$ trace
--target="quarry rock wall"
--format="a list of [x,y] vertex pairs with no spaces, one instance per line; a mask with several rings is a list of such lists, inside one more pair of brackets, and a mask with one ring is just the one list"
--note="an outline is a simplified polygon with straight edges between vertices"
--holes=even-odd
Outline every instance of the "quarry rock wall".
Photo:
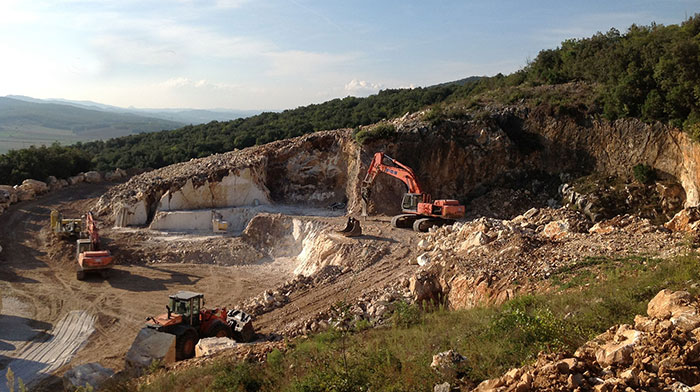
[[[681,131],[661,124],[647,124],[634,119],[608,121],[590,117],[580,118],[550,115],[524,107],[510,106],[490,109],[487,120],[454,119],[431,124],[421,120],[423,114],[417,113],[393,120],[397,136],[360,145],[354,141],[352,130],[324,131],[173,165],[137,176],[111,190],[98,202],[98,211],[112,217],[116,226],[149,225],[153,220],[174,219],[162,212],[203,209],[247,207],[274,204],[296,204],[325,208],[333,204],[344,205],[350,214],[360,213],[360,185],[374,152],[381,151],[414,169],[423,188],[436,199],[451,198],[467,201],[482,189],[512,181],[529,172],[582,175],[597,172],[631,178],[633,166],[645,163],[654,168],[662,179],[680,183],[685,191],[685,206],[700,204],[700,175],[697,169],[700,158],[700,146]],[[400,200],[406,189],[402,181],[380,174],[373,187],[369,213],[394,214],[400,211]]]

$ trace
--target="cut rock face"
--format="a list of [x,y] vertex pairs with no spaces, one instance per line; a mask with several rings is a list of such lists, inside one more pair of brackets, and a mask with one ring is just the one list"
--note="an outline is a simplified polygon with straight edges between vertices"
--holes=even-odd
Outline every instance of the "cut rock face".
[[205,182],[202,186],[194,187],[192,180],[188,180],[183,187],[175,191],[167,191],[162,197],[158,206],[158,211],[186,210],[219,207],[248,206],[250,205],[270,204],[269,192],[249,167],[236,174],[231,173],[222,178],[220,182]]

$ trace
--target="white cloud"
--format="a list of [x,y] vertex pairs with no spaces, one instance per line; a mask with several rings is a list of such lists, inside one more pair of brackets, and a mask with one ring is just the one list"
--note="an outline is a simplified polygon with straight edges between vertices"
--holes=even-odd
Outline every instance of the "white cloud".
[[369,95],[377,92],[382,89],[383,85],[379,83],[374,83],[363,80],[354,79],[349,82],[345,84],[344,88],[346,93],[356,96],[360,96]]
[[195,80],[185,77],[175,77],[156,84],[155,86],[170,89],[183,89],[188,88],[193,89],[226,90],[237,90],[241,89],[241,86],[236,84],[214,83],[208,81],[204,79]]

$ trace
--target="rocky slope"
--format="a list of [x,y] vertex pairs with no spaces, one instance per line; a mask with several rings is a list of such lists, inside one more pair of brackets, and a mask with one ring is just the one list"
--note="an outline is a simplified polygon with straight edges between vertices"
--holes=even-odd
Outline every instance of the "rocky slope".
[[518,369],[513,369],[500,378],[484,381],[474,391],[484,392],[491,391],[626,391],[634,390],[655,391],[700,391],[700,328],[700,302],[687,292],[664,290],[648,303],[647,316],[637,315],[633,325],[616,325],[579,348],[573,355],[559,354],[540,355],[535,364]]

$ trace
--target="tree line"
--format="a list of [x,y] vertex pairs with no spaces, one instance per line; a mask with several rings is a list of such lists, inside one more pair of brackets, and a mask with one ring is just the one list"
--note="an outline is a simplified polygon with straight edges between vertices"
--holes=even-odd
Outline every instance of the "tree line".
[[565,40],[559,48],[543,50],[524,68],[506,76],[500,74],[493,77],[471,78],[458,82],[413,89],[387,89],[366,98],[347,97],[279,112],[267,112],[243,119],[187,126],[176,130],[139,134],[63,147],[56,145],[12,151],[0,156],[0,183],[16,183],[24,178],[43,178],[48,175],[65,176],[89,169],[106,170],[117,168],[156,168],[191,159],[328,129],[351,128],[375,123],[437,104],[467,99],[485,91],[508,86],[554,84],[580,81],[599,85],[596,101],[600,114],[609,119],[636,117],[648,122],[661,121],[690,130],[700,127],[700,15],[695,15],[679,25],[632,26],[623,34],[614,29],[588,38]]

